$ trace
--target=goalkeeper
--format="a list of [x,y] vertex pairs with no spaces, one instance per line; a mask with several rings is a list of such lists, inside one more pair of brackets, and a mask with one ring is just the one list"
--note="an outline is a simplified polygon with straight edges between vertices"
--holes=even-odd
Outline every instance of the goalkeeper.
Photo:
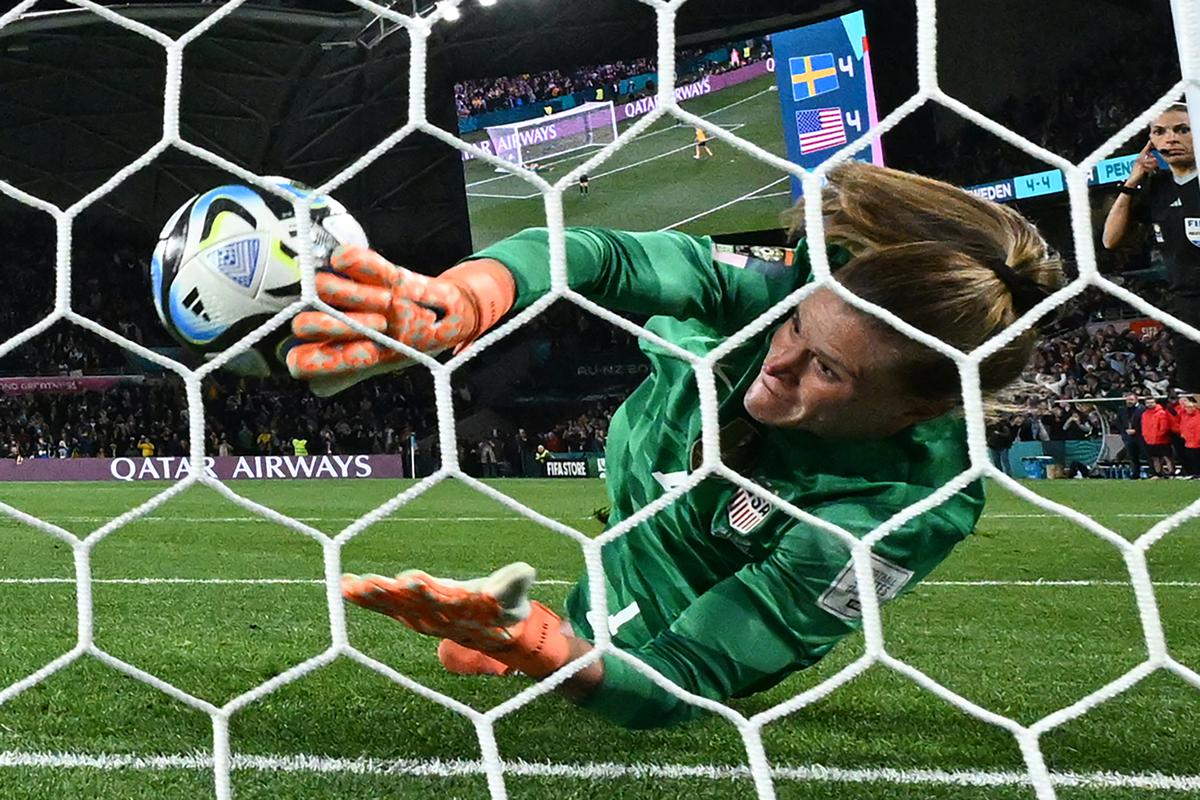
[[[440,661],[455,673],[548,675],[592,651],[596,626],[607,625],[614,645],[693,694],[720,701],[761,691],[819,660],[862,621],[849,550],[836,536],[793,518],[723,479],[712,476],[602,549],[608,617],[592,612],[586,575],[570,592],[563,619],[527,596],[534,572],[527,564],[508,565],[486,578],[459,583],[412,570],[393,577],[345,575],[344,597],[440,639]],[[860,538],[969,467],[956,365],[822,289],[807,296],[780,325],[746,341],[716,365],[721,461],[758,485]],[[941,182],[853,162],[833,170],[823,199],[830,258],[839,283],[965,352],[978,347],[1062,284],[1062,266],[1033,226],[1014,212]],[[677,233],[631,233],[583,228],[565,231],[569,283],[576,291],[612,309],[651,315],[648,330],[700,357],[810,279],[806,242],[800,240],[791,274],[736,268],[717,261],[710,240]],[[527,307],[550,290],[547,230],[530,228],[431,279],[400,269],[367,249],[343,249],[334,257],[335,274],[318,274],[319,294],[363,323],[424,351],[462,348],[507,316]],[[701,406],[691,365],[649,342],[641,343],[653,370],[612,419],[606,450],[612,526],[640,511],[700,466]],[[902,526],[874,547],[875,590],[885,602],[924,579],[974,527],[984,504],[978,480]],[[620,657],[607,653],[560,684],[560,693],[620,725],[639,728],[671,725],[698,715],[698,709],[664,690]],[[289,367],[298,378],[319,381],[373,373],[404,357],[365,339],[328,315],[304,311],[293,322],[294,333],[308,341],[289,352]],[[1017,377],[1032,353],[1036,330],[1017,337],[979,367],[983,391],[996,391]],[[793,233],[803,224],[799,209],[792,218]]]

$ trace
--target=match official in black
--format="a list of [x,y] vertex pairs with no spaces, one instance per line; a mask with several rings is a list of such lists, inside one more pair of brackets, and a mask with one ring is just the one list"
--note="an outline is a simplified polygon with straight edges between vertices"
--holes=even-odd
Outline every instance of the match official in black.
[[[1114,249],[1125,239],[1133,221],[1148,224],[1166,265],[1172,300],[1167,312],[1200,329],[1200,183],[1197,179],[1195,153],[1187,106],[1176,102],[1152,122],[1148,141],[1133,164],[1131,172],[1106,218],[1102,239],[1105,248]],[[1190,392],[1200,391],[1200,345],[1175,333],[1171,338],[1176,362],[1175,386]],[[1170,169],[1161,169],[1156,152]]]

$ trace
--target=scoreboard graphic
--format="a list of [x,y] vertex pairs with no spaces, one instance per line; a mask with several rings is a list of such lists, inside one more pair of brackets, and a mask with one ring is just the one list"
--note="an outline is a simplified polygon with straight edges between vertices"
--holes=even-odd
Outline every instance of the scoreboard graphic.
[[[877,109],[874,95],[864,14],[860,11],[810,25],[772,34],[771,41],[788,159],[807,168],[814,168],[877,122]],[[883,164],[882,147],[878,141],[856,154],[861,159]],[[793,198],[801,196],[801,181],[792,177]]]

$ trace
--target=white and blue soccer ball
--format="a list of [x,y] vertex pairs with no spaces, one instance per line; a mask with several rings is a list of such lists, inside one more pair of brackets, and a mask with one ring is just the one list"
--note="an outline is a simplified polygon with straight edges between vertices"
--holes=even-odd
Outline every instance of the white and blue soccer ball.
[[[174,338],[191,351],[208,356],[221,352],[300,297],[300,251],[306,247],[299,239],[293,205],[281,197],[248,185],[222,185],[188,200],[165,224],[151,260],[151,280],[154,305],[161,321]],[[369,245],[363,229],[345,207],[331,197],[322,195],[312,202],[311,248],[319,267],[338,244]],[[228,364],[230,368],[242,373],[263,375],[287,371],[282,358],[288,332],[286,324]],[[303,198],[312,193],[308,188],[285,178],[271,177],[266,179],[286,192]]]

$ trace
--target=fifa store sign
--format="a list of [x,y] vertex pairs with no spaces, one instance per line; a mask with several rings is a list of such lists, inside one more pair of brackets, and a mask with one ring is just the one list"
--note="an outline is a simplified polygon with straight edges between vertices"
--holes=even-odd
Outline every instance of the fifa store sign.
[[588,466],[585,460],[550,460],[545,463],[546,473],[547,477],[579,477],[584,478],[588,477]]
[[576,453],[557,455],[544,462],[544,473],[546,478],[606,478],[606,459],[602,453]]

